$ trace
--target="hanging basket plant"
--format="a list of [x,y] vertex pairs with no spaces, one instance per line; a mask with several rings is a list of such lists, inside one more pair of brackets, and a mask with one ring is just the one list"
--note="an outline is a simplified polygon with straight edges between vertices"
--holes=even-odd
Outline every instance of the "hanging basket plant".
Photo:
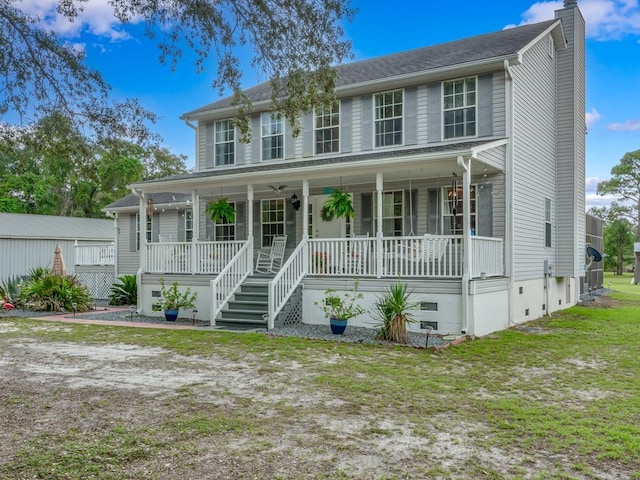
[[235,219],[236,211],[225,196],[215,201],[207,203],[206,209],[206,213],[214,223],[234,223]]
[[334,188],[333,190],[325,202],[321,210],[320,214],[323,221],[328,222],[332,221],[335,217],[337,219],[344,218],[348,221],[353,218],[355,215],[352,198],[350,194]]

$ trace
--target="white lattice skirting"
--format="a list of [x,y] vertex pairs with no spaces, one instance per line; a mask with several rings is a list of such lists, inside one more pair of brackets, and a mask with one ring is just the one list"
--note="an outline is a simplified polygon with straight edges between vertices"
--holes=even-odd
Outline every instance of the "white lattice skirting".
[[112,285],[115,283],[115,272],[80,272],[76,274],[78,281],[87,287],[94,299],[109,299]]

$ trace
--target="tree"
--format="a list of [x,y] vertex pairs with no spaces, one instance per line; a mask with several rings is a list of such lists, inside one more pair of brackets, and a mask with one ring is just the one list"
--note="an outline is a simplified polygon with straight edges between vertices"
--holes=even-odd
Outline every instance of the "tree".
[[[145,0],[111,0],[116,17],[123,22],[145,21],[147,36],[153,39],[159,33],[158,44],[161,62],[175,68],[184,46],[196,54],[195,69],[201,73],[210,54],[215,54],[217,62],[217,75],[212,84],[220,93],[231,92],[238,112],[236,122],[246,140],[249,131],[246,113],[251,104],[241,88],[242,72],[237,50],[250,48],[253,53],[251,65],[271,80],[272,94],[276,109],[292,123],[295,132],[299,131],[296,119],[300,111],[309,111],[315,104],[330,104],[335,84],[335,72],[332,66],[350,55],[350,42],[343,40],[342,20],[352,18],[355,11],[348,6],[348,0],[325,0],[319,1],[297,0],[202,0],[193,2]],[[10,109],[22,115],[39,112],[46,116],[55,110],[61,110],[74,121],[75,126],[90,125],[99,136],[147,140],[150,134],[143,120],[154,121],[156,117],[133,100],[117,103],[108,101],[109,86],[99,73],[88,68],[83,62],[83,54],[66,45],[53,33],[40,28],[38,19],[31,17],[14,6],[16,0],[0,0],[0,120]],[[69,21],[76,20],[85,0],[59,0],[57,11]]]
[[[612,194],[617,195],[619,200],[626,203],[623,205],[616,205],[620,212],[632,218],[635,223],[637,237],[637,241],[640,241],[640,150],[624,154],[618,165],[614,166],[611,171],[612,177],[610,180],[604,181],[598,184],[597,191],[598,195]],[[640,283],[640,254],[636,254],[634,265],[634,284]]]
[[604,238],[604,243],[605,255],[604,259],[605,263],[605,268],[615,268],[616,275],[622,275],[625,261],[625,252],[630,252],[633,246],[634,236],[632,231],[630,222],[623,218],[619,218],[605,225],[603,234]]

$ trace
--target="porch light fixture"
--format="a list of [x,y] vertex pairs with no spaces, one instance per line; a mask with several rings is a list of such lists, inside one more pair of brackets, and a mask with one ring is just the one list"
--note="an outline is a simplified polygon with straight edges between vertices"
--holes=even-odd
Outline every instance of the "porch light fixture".
[[154,209],[153,200],[149,198],[147,201],[146,210],[146,212],[148,216],[152,216],[153,214]]
[[299,210],[301,203],[296,194],[294,193],[290,199],[292,207],[293,207],[295,211]]

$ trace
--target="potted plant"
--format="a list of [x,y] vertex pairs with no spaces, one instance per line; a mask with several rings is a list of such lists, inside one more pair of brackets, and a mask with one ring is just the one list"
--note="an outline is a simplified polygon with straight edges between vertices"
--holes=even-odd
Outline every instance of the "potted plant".
[[358,287],[357,279],[354,284],[354,289],[342,295],[338,294],[336,290],[330,288],[325,291],[325,296],[322,302],[313,302],[329,317],[331,330],[333,334],[343,334],[350,318],[353,318],[368,312],[356,302],[364,298],[362,293],[357,291]]
[[348,224],[355,215],[352,198],[351,194],[334,188],[331,193],[324,203],[320,213],[322,220],[327,222],[331,221],[335,218],[345,218]]
[[408,342],[407,329],[407,325],[416,321],[409,311],[419,308],[420,303],[410,301],[410,297],[413,291],[409,291],[406,284],[398,282],[389,286],[387,290],[378,300],[375,304],[374,310],[379,321],[379,327],[376,336],[377,339],[406,344]]
[[207,203],[206,212],[214,223],[234,223],[236,212],[232,205],[229,202],[228,198],[223,197],[217,200]]
[[165,317],[167,321],[175,321],[179,313],[179,309],[182,308],[190,309],[195,307],[195,303],[197,296],[197,292],[192,293],[190,288],[183,292],[178,289],[178,282],[174,282],[171,286],[167,288],[163,278],[160,279],[161,289],[160,309],[164,310]]

